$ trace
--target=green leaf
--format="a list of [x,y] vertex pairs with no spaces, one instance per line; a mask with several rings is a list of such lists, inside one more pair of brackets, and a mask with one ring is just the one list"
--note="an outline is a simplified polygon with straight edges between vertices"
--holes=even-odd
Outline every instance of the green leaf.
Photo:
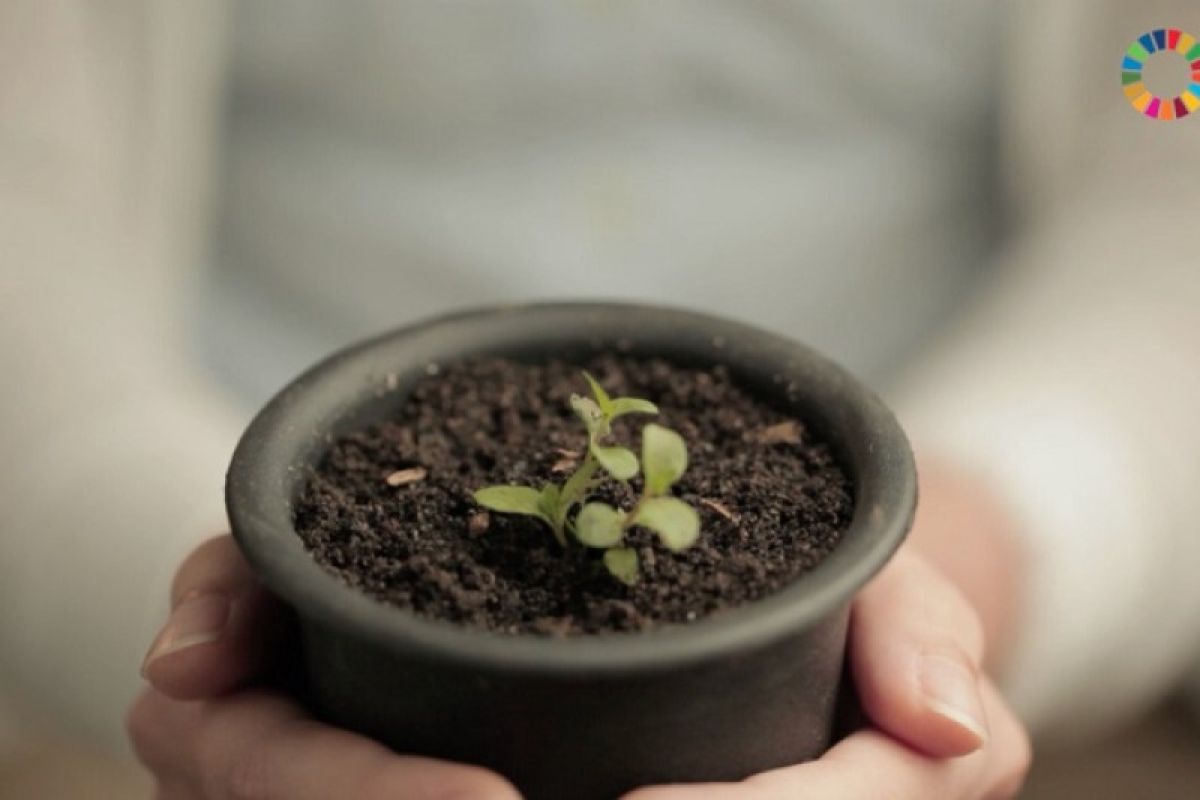
[[557,520],[559,512],[560,498],[560,491],[558,486],[554,484],[547,484],[543,486],[539,496],[539,507],[540,511],[551,519]]
[[642,501],[633,522],[651,529],[657,533],[665,546],[674,551],[684,550],[693,545],[698,538],[700,526],[700,518],[696,511],[682,500],[672,497],[657,497]]
[[541,503],[542,493],[530,487],[513,485],[498,485],[482,488],[474,492],[473,497],[477,503],[497,512],[521,514],[544,517]]
[[608,548],[619,544],[624,532],[623,528],[624,514],[605,503],[593,502],[583,506],[575,520],[575,535],[583,545],[598,548]]
[[631,548],[615,547],[605,551],[603,558],[604,563],[610,574],[627,585],[634,585],[637,581],[639,569],[637,551]]
[[601,446],[593,442],[590,446],[590,451],[605,470],[613,477],[619,480],[629,480],[638,474],[639,467],[637,458],[632,451],[620,446]]
[[571,507],[575,504],[582,501],[590,483],[599,465],[594,458],[584,459],[584,461],[568,479],[563,486],[558,498],[558,514],[556,518],[560,524],[564,521]]
[[583,422],[591,438],[607,434],[606,418],[599,405],[592,399],[573,394],[569,400],[572,408]]
[[610,418],[613,416],[613,402],[609,395],[594,377],[586,371],[583,371],[583,375],[587,381],[593,394],[596,404],[604,416]]
[[685,443],[680,435],[664,427],[651,423],[643,428],[643,465],[646,493],[651,496],[663,495],[682,475],[687,468],[687,455]]
[[479,489],[472,494],[477,503],[496,512],[518,514],[536,517],[546,523],[559,543],[565,546],[566,542],[561,523],[550,509],[550,505],[557,502],[558,488],[552,485],[547,485],[540,491],[529,487],[513,485],[498,485]]
[[613,400],[609,414],[609,419],[615,419],[621,416],[632,413],[653,414],[657,414],[658,410],[657,406],[649,401],[638,398],[626,397],[621,397]]
[[542,489],[539,496],[539,507],[541,511],[541,518],[547,522],[559,544],[565,547],[567,543],[563,527],[566,514],[568,509],[562,507],[560,488],[554,484],[545,484]]

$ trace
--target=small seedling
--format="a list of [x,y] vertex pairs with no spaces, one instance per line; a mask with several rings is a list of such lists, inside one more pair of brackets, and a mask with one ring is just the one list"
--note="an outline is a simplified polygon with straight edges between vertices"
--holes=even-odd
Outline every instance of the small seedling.
[[[628,414],[658,414],[657,406],[647,400],[629,397],[612,398],[590,374],[583,372],[592,394],[591,398],[573,394],[569,403],[587,430],[587,450],[584,459],[561,485],[549,483],[539,488],[515,485],[489,486],[476,491],[473,498],[481,505],[496,512],[528,515],[543,520],[561,546],[569,546],[568,536],[583,545],[604,550],[603,562],[611,575],[627,584],[635,584],[639,570],[637,552],[623,543],[628,529],[638,524],[655,532],[667,548],[677,551],[690,547],[699,538],[699,514],[685,502],[670,495],[670,490],[687,468],[687,452],[682,436],[652,422],[643,427],[641,462],[631,449],[611,442],[611,421]],[[626,511],[599,501],[589,501],[589,495],[604,479],[604,474],[625,484],[642,471],[642,492],[632,508]]]

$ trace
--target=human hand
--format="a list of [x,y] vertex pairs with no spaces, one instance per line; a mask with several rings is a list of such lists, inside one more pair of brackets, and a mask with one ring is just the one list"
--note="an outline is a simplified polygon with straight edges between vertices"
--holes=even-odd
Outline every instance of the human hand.
[[928,800],[990,800],[1015,796],[1020,788],[1032,756],[1026,732],[982,670],[985,637],[979,619],[953,584],[907,545],[857,597],[852,607],[849,659],[864,710],[874,726],[847,737],[814,762],[768,771],[740,782],[649,787],[629,794],[624,800],[764,800],[806,798],[829,800]]
[[318,723],[285,696],[252,686],[268,667],[268,655],[277,650],[286,622],[282,610],[256,580],[229,536],[208,541],[187,558],[176,576],[171,594],[172,616],[149,652],[142,671],[149,684],[128,712],[127,729],[139,758],[155,776],[158,800],[296,800],[412,798],[511,800],[520,796],[504,779],[482,768],[420,757],[399,755],[366,738]]
[[[504,780],[482,769],[395,754],[364,738],[318,724],[285,698],[266,692],[240,689],[262,672],[278,610],[257,583],[229,537],[210,541],[189,558],[177,577],[171,599],[186,626],[169,625],[153,646],[143,671],[152,685],[131,709],[128,726],[140,756],[158,778],[161,798],[174,798],[390,796],[401,787],[408,797],[446,796],[510,798],[518,796]],[[850,635],[850,662],[865,710],[876,727],[848,737],[815,762],[764,773],[739,783],[644,788],[628,796],[640,800],[685,800],[793,797],[847,798],[1000,798],[1015,795],[1029,766],[1030,750],[1025,732],[981,670],[985,635],[973,610],[951,583],[907,545],[854,602]],[[225,622],[216,638],[195,632],[213,619]],[[938,538],[917,536],[913,544],[935,542]]]

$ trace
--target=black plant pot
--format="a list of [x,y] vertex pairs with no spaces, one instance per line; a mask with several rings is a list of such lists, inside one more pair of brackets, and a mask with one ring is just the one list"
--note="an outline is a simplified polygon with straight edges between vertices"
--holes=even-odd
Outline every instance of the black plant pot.
[[[531,800],[610,798],[637,786],[662,782],[731,780],[818,756],[830,743],[842,669],[850,598],[887,560],[906,536],[915,506],[916,478],[908,443],[889,410],[854,377],[806,347],[742,324],[679,310],[620,304],[549,304],[499,307],[449,315],[396,331],[333,355],[284,388],[256,417],[238,444],[227,479],[227,503],[234,536],[264,583],[295,610],[300,621],[305,675],[311,704],[321,718],[376,738],[397,750],[486,765],[508,776]],[[855,503],[851,524],[838,546],[817,568],[783,591],[754,604],[656,632],[561,639],[491,634],[416,617],[355,592],[315,563],[292,528],[293,502],[333,436],[392,415],[428,365],[484,354],[530,359],[553,355],[573,359],[601,349],[660,356],[682,364],[725,364],[739,384],[767,402],[793,412],[829,444],[854,484]]]

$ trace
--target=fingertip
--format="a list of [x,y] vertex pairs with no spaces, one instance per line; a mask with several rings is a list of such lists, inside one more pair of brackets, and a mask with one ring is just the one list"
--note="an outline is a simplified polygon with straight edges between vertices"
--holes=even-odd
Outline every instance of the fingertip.
[[184,560],[173,579],[170,595],[172,608],[177,605],[185,598],[196,593],[224,592],[233,595],[250,589],[256,585],[256,578],[231,535],[225,534],[208,539],[201,544]]
[[987,720],[979,685],[979,675],[974,666],[961,655],[933,651],[922,653],[919,659],[919,684],[923,709],[927,717],[920,737],[923,748],[931,754],[945,757],[966,755],[985,745],[989,735]]
[[187,595],[182,598],[148,653],[142,667],[142,675],[153,687],[176,700],[193,700],[217,696],[240,686],[261,673],[270,650],[283,639],[273,620],[273,603],[265,592],[255,591],[232,597],[220,592]]
[[882,730],[928,756],[946,758],[966,755],[983,747],[989,739],[989,730],[979,686],[980,677],[972,663],[952,648],[923,648],[920,644],[897,640],[888,647],[875,647],[868,656],[862,654],[855,660],[855,676],[864,712]]
[[968,755],[985,746],[989,738],[987,729],[979,726],[977,721],[953,707],[931,702],[929,708],[931,717],[924,731],[917,737],[920,749],[932,756],[946,758],[958,757]]
[[205,646],[215,644],[225,637],[230,623],[232,604],[231,598],[224,592],[196,592],[188,592],[175,604],[167,622],[152,644],[143,662],[141,675],[157,685],[154,676],[169,675],[174,670],[164,670],[163,665],[187,664],[194,660],[195,653],[213,649]]
[[160,655],[146,662],[142,670],[142,677],[156,689],[172,699],[186,701],[214,697],[225,693],[243,683],[252,671],[242,655],[219,641],[194,644],[181,650]]
[[852,617],[850,654],[855,681],[865,713],[882,730],[928,756],[946,758],[970,754],[987,744],[989,733],[981,691],[979,666],[983,644],[977,618],[954,587],[918,558],[898,558],[856,601]]
[[[989,738],[988,725],[974,677],[941,664],[936,663],[927,670],[919,666],[910,675],[908,688],[893,688],[890,696],[877,696],[867,706],[868,714],[880,728],[926,755],[937,758],[950,758],[968,755],[985,746]],[[953,682],[942,672],[952,669]],[[906,692],[905,699],[899,699],[902,691]]]

